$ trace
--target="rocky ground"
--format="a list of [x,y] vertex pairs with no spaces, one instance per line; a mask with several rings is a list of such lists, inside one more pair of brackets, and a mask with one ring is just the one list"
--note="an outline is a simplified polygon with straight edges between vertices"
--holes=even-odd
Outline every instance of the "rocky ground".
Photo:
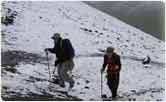
[[[55,84],[49,82],[48,78],[48,74],[46,57],[43,57],[39,55],[26,52],[22,51],[17,51],[15,50],[13,51],[2,52],[2,99],[5,100],[11,101],[12,100],[18,100],[16,101],[23,100],[55,100],[59,101],[68,100],[85,100],[87,99],[82,99],[87,94],[87,93],[89,89],[90,94],[95,94],[93,93],[97,91],[98,93],[89,97],[89,100],[100,100],[99,98],[95,98],[96,96],[100,97],[100,89],[99,91],[100,83],[100,76],[97,75],[98,80],[97,81],[95,77],[92,77],[98,74],[100,68],[96,69],[93,68],[98,65],[94,65],[96,61],[94,63],[94,60],[101,60],[99,56],[94,54],[92,57],[92,55],[86,56],[79,56],[75,58],[77,64],[76,65],[76,69],[74,70],[75,74],[76,72],[78,73],[74,75],[74,79],[76,80],[76,87],[75,87],[73,92],[68,93],[63,89],[59,88],[59,86]],[[146,82],[141,78],[136,78],[137,81],[133,81],[135,82],[139,81],[138,82],[142,83],[139,85],[143,88],[138,89],[134,89],[134,87],[129,87],[131,88],[126,90],[129,90],[125,92],[124,87],[128,84],[136,84],[129,80],[127,82],[126,79],[136,72],[138,72],[138,74],[142,74],[145,72],[141,72],[134,70],[138,68],[134,68],[130,75],[121,78],[121,83],[119,91],[121,97],[122,96],[131,99],[142,100],[141,96],[148,95],[148,93],[151,98],[154,98],[157,93],[162,93],[165,91],[164,87],[153,88],[153,87],[146,88],[142,87],[142,85],[146,84],[142,82]],[[143,69],[140,66],[141,70],[147,70],[150,78],[152,80],[153,80],[152,77],[156,78],[158,77],[159,78],[153,81],[152,81],[153,85],[161,77],[163,77],[159,74],[155,77],[153,71],[148,71],[153,69],[156,70],[155,66],[159,66],[159,64],[157,63],[151,63],[154,67]],[[122,71],[122,75],[123,77],[125,73],[129,72],[125,69],[125,65],[127,69],[127,66],[124,64],[129,62],[127,61],[132,59],[124,57],[123,60],[124,66],[123,64],[124,68]],[[85,60],[89,60],[89,63],[85,63],[90,67],[85,68],[79,65],[81,62],[83,66],[85,62]],[[105,94],[109,95],[110,93],[108,90],[107,86],[105,86]],[[83,72],[84,69],[84,72],[86,73],[81,73],[77,72],[80,70],[79,67],[84,68],[80,71]],[[26,87],[23,85],[28,84],[32,87]],[[135,62],[140,63],[142,62],[137,59]],[[158,68],[162,68],[163,64],[160,63],[160,67]],[[135,79],[134,77],[137,77],[137,74],[135,73],[135,76],[133,76],[133,79]],[[155,100],[162,100],[162,98],[158,98]],[[19,85],[10,85],[15,83]],[[39,67],[42,66],[41,68],[36,68]],[[90,73],[93,71],[95,73]],[[26,65],[30,65],[31,66],[26,66]],[[87,76],[84,74],[87,73]],[[41,86],[41,85],[45,85],[46,86]],[[104,79],[105,81],[106,83],[106,79]],[[93,69],[88,69],[91,68]],[[27,71],[29,70],[30,72]],[[96,85],[98,86],[93,86]]]

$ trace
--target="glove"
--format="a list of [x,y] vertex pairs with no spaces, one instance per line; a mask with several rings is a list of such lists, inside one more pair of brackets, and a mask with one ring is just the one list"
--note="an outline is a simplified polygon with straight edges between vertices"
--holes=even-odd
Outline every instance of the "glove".
[[48,52],[48,48],[45,48],[44,50],[47,54]]
[[54,64],[56,68],[56,66],[60,63],[59,62],[57,59]]

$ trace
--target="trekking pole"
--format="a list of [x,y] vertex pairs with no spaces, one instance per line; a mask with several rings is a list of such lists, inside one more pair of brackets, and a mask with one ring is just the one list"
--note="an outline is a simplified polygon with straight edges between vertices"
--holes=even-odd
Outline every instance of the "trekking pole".
[[48,52],[46,52],[47,59],[48,65],[49,77],[49,82],[51,80],[51,76],[49,63]]
[[56,65],[53,71],[53,76],[54,74],[56,69]]
[[103,91],[103,83],[102,72],[101,73],[101,97],[102,99]]

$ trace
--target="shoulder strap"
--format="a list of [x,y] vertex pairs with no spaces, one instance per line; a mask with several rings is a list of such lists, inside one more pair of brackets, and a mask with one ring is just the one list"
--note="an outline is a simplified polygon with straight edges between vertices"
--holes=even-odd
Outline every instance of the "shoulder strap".
[[63,45],[62,41],[64,40],[62,38],[60,41],[60,47],[62,50]]

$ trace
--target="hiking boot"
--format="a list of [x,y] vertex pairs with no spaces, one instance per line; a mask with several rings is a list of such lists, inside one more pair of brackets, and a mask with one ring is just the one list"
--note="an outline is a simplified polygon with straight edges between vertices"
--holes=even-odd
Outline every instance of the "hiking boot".
[[112,95],[112,100],[117,100],[117,96],[115,94],[113,97]]
[[102,94],[101,97],[103,98],[107,98],[107,95],[106,94]]
[[63,81],[59,81],[59,83],[60,87],[65,88],[65,83]]
[[112,100],[117,100],[117,98],[116,97],[112,97]]
[[70,84],[69,87],[71,90],[74,86],[74,83],[76,82],[73,81],[68,84]]
[[59,84],[59,81],[61,80],[53,78],[52,81],[54,84]]
[[60,84],[60,87],[65,88],[65,84]]

